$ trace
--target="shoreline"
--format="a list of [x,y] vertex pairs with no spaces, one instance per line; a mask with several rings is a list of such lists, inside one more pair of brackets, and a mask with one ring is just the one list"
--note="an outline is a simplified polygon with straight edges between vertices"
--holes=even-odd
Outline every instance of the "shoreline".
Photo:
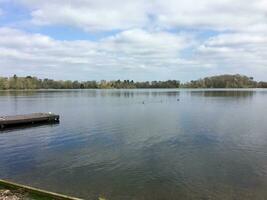
[[66,89],[55,89],[51,88],[49,89],[8,89],[6,90],[0,89],[0,92],[7,91],[45,91],[65,91],[72,90],[76,91],[91,90],[208,90],[213,91],[217,90],[221,91],[226,90],[267,90],[267,88],[95,88],[77,89],[72,88]]
[[[1,179],[0,180],[0,191],[3,190],[5,191],[1,194],[5,196],[3,197],[14,196],[14,200],[19,200],[24,198],[19,198],[19,196],[22,197],[28,196],[33,199],[35,199],[44,198],[50,200],[48,199],[65,200],[83,200],[80,198],[78,198],[53,192],[48,191],[46,190],[40,189],[33,187],[24,185]],[[17,195],[18,198],[16,198]],[[9,198],[6,199],[9,200]]]

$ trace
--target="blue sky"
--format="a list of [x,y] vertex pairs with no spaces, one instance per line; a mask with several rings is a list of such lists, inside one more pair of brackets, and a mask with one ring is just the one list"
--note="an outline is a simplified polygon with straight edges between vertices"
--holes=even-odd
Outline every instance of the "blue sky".
[[52,1],[32,0],[0,0],[0,76],[11,76],[15,74],[20,76],[31,75],[46,78],[80,80],[98,80],[105,79],[109,80],[122,79],[145,80],[159,80],[174,79],[186,81],[216,74],[234,74],[238,73],[253,76],[258,80],[267,80],[267,0],[258,0],[254,1],[244,0],[204,0],[200,1],[194,0],[157,0],[153,1],[137,0],[116,0],[112,1],[102,0],[95,1],[89,0],[56,0]]

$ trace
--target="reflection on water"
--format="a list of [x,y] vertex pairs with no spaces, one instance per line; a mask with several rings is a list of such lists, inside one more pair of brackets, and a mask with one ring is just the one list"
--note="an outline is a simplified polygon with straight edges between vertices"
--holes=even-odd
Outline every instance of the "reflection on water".
[[0,115],[51,111],[61,115],[61,123],[56,125],[14,130],[0,134],[0,177],[58,192],[64,193],[89,199],[97,199],[101,196],[110,199],[145,199],[213,199],[226,200],[238,199],[242,200],[251,199],[267,199],[267,137],[266,133],[267,127],[266,119],[267,107],[267,90],[238,90],[232,91],[188,90],[66,90],[58,91],[24,92],[10,93],[0,92]]
[[9,133],[15,131],[17,131],[30,128],[45,126],[50,126],[50,127],[52,126],[59,125],[60,122],[58,121],[51,121],[47,122],[35,122],[34,124],[30,123],[22,124],[18,124],[10,126],[6,126],[6,127],[0,129],[0,134]]
[[214,97],[226,97],[241,98],[252,97],[254,93],[258,92],[257,91],[249,90],[228,90],[230,91],[224,90],[220,90],[216,91],[206,90],[200,91],[196,90],[198,91],[190,91],[190,92],[192,96],[197,95],[197,96]]

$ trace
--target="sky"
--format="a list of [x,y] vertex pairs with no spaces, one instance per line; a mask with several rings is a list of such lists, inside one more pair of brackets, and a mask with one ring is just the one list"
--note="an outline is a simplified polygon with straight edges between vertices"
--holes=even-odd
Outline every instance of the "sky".
[[267,80],[267,0],[113,0],[55,0],[51,1],[39,0],[0,0],[0,76],[11,76],[15,74],[22,76],[30,75],[45,78],[77,80],[108,80],[127,79],[139,81],[146,80],[166,80],[171,79],[187,81],[213,75],[224,74],[241,74],[252,76],[257,80]]

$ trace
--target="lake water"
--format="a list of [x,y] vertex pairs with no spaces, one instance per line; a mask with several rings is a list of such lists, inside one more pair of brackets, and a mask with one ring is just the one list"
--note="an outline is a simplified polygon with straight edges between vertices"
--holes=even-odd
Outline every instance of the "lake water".
[[7,115],[37,112],[53,112],[61,115],[60,124],[46,125],[0,131],[0,177],[21,183],[57,192],[93,200],[102,197],[108,200],[188,200],[192,199],[203,200],[267,200],[267,90],[61,90],[57,91],[0,92],[0,115]]

